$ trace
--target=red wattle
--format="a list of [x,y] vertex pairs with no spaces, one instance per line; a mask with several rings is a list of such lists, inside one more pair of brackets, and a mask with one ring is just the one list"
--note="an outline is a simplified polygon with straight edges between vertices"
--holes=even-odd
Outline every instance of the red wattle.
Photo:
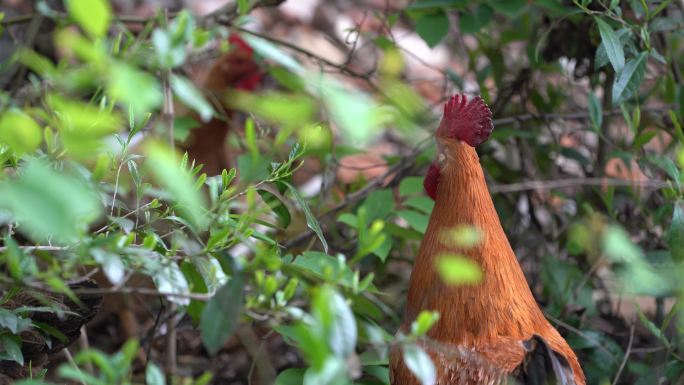
[[439,183],[440,179],[440,168],[438,164],[433,162],[428,169],[425,177],[423,182],[424,188],[428,196],[434,200],[436,200],[437,187]]

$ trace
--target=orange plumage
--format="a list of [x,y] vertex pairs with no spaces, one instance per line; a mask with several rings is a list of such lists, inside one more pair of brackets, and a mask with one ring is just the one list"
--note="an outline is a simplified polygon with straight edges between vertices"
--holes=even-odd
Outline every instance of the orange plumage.
[[230,168],[231,163],[227,148],[227,136],[230,131],[233,112],[224,101],[226,91],[234,89],[246,91],[254,90],[260,85],[263,75],[255,60],[252,48],[236,34],[232,34],[229,39],[231,50],[217,59],[212,65],[206,77],[202,83],[205,90],[211,95],[213,100],[218,101],[217,108],[222,118],[215,117],[192,130],[187,140],[180,146],[183,151],[187,151],[190,159],[204,165],[202,171],[210,175],[217,175],[225,168]]
[[[547,344],[550,356],[568,369],[563,383],[585,385],[585,378],[575,354],[553,326],[545,319],[528,286],[520,266],[503,230],[489,193],[477,153],[474,148],[488,138],[492,128],[491,113],[485,103],[478,97],[468,102],[465,96],[455,96],[445,107],[445,115],[436,133],[438,160],[431,168],[425,181],[426,192],[436,201],[426,233],[421,243],[410,280],[403,331],[408,331],[412,322],[422,310],[438,311],[441,317],[429,332],[423,345],[430,354],[437,368],[437,385],[503,384],[510,374],[524,379],[532,364],[531,352],[539,353],[529,345]],[[465,255],[478,264],[483,274],[480,283],[454,286],[442,282],[435,267],[436,258],[445,253]],[[483,235],[481,242],[473,248],[462,248],[444,241],[444,232],[460,225],[476,226]],[[396,385],[417,385],[418,381],[404,364],[399,347],[392,351],[390,367],[392,383]]]

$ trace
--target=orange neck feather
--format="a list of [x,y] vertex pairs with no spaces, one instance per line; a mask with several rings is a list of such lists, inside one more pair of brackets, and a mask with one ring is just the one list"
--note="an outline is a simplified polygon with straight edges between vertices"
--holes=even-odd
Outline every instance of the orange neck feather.
[[[477,153],[474,148],[460,141],[444,141],[443,145],[446,158],[442,167],[440,181],[437,191],[435,205],[425,236],[421,244],[411,277],[407,306],[406,322],[408,326],[421,310],[436,310],[440,312],[440,320],[430,333],[430,337],[445,342],[472,346],[480,342],[492,341],[501,336],[525,339],[537,328],[547,324],[529,289],[522,271],[504,233],[489,193]],[[444,253],[459,253],[467,256],[479,265],[483,273],[483,280],[477,284],[450,286],[442,282],[434,267],[434,260]],[[479,245],[469,249],[461,249],[443,242],[443,232],[459,225],[477,226],[483,236]]]

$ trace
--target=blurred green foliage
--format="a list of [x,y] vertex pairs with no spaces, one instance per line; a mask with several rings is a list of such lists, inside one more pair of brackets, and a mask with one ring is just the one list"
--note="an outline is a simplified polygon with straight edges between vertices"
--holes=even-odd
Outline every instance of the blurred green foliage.
[[[136,35],[120,23],[106,0],[70,0],[53,38],[65,55],[58,63],[24,47],[10,60],[28,68],[30,99],[0,90],[0,279],[5,303],[20,290],[49,290],[73,295],[66,282],[96,267],[119,289],[133,272],[151,278],[158,295],[191,318],[209,355],[219,352],[240,325],[263,322],[300,353],[305,366],[280,372],[275,384],[388,384],[388,348],[401,343],[406,363],[424,385],[434,383],[436,370],[419,342],[440,315],[422,312],[407,333],[397,333],[406,288],[406,271],[425,232],[434,204],[423,192],[421,171],[434,154],[429,138],[436,119],[423,97],[404,81],[403,50],[387,32],[398,23],[408,23],[429,47],[443,46],[458,54],[461,67],[442,71],[448,92],[478,89],[500,119],[491,140],[480,151],[501,220],[544,308],[580,356],[590,384],[681,382],[684,375],[681,302],[683,297],[684,217],[681,186],[684,158],[681,7],[675,2],[616,1],[416,0],[397,11],[372,15],[389,29],[364,35],[381,55],[377,76],[365,79],[365,91],[351,87],[339,78],[305,65],[275,40],[242,33],[279,85],[279,90],[231,95],[233,106],[252,115],[245,123],[237,168],[206,176],[199,164],[177,152],[167,138],[186,135],[198,122],[175,120],[175,134],[163,118],[170,97],[194,111],[204,121],[221,114],[181,70],[193,53],[237,30],[201,22],[188,12],[151,18]],[[338,156],[359,153],[390,131],[413,150],[384,159],[399,172],[390,185],[364,180],[340,188],[354,200],[324,194],[308,197],[291,178],[306,160],[334,168]],[[110,356],[94,348],[81,351],[51,377],[93,384],[182,383],[166,377],[158,363],[147,361],[144,373],[134,373],[133,363],[141,346],[131,340]],[[34,326],[26,309],[0,309],[0,359],[25,364],[19,334]],[[444,255],[436,265],[443,279],[452,284],[475,284],[485,272],[463,255]],[[615,160],[630,172],[638,168],[644,175],[627,183],[594,183],[606,175]],[[578,186],[505,190],[515,182],[576,179]],[[465,227],[443,237],[466,249],[482,239],[477,229]],[[240,1],[236,26],[247,20],[252,2]],[[636,308],[630,319],[618,311],[622,300]],[[648,314],[639,307],[645,297],[655,304],[655,314]],[[210,373],[182,384],[209,384]],[[288,244],[302,234],[316,242]],[[257,123],[276,128],[269,136]],[[20,384],[44,384],[38,377]],[[233,253],[239,244],[249,252]]]

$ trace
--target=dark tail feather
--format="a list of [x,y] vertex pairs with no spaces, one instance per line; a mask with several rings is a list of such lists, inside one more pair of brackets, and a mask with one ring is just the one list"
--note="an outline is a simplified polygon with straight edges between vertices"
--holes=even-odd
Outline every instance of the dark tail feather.
[[551,348],[542,337],[535,335],[523,343],[526,353],[522,363],[517,367],[513,373],[513,377],[522,385],[576,385],[573,371],[565,357],[551,349]]

